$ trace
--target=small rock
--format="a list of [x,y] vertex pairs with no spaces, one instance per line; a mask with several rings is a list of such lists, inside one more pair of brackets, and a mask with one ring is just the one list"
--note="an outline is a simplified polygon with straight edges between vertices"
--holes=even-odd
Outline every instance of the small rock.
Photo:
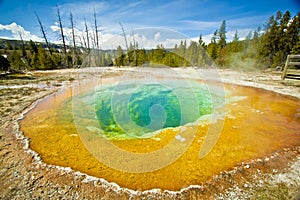
[[265,158],[266,163],[268,160],[269,162],[269,158]]

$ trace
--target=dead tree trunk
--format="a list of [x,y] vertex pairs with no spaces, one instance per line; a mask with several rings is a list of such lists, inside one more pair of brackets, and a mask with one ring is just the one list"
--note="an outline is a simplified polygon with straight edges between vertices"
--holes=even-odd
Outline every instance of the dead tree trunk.
[[24,41],[22,37],[22,35],[19,31],[19,35],[22,43],[22,58],[21,59],[25,66],[25,70],[27,70],[27,68],[29,65],[29,63],[27,59],[27,55],[25,47],[25,45]]
[[94,10],[94,21],[95,35],[96,48],[99,49],[99,33],[97,21],[95,9]]
[[128,44],[125,32],[123,27],[121,23],[119,22],[120,25],[123,33],[123,36],[124,38],[127,51],[129,50],[128,45]]
[[84,19],[85,25],[86,38],[87,50],[87,57],[88,61],[87,59],[88,66],[90,66],[90,47],[89,36],[89,32],[88,28],[85,17]]
[[72,32],[73,48],[73,62],[72,64],[76,66],[78,65],[78,58],[76,44],[75,34],[74,25],[73,16],[71,12],[70,14],[70,19]]
[[136,47],[136,43],[134,33],[133,27],[132,29],[132,33],[133,39],[134,45],[133,43],[134,57],[134,65],[137,66],[137,60]]
[[86,20],[84,17],[85,27],[86,37],[87,47],[88,53],[90,50],[89,36],[89,32],[88,27],[86,21]]
[[40,26],[40,29],[42,33],[44,39],[46,43],[46,45],[50,53],[51,59],[52,57],[52,51],[50,47],[49,43],[47,39],[45,30],[43,25],[37,13],[35,11],[35,14],[37,18],[38,22]]
[[[123,33],[123,35],[125,42],[127,52],[127,56],[128,55],[129,49],[127,40],[125,32],[123,27],[121,23],[119,22],[120,25]],[[130,61],[130,56],[128,56],[128,64],[130,65],[131,59]]]
[[60,28],[61,36],[63,44],[63,53],[65,57],[66,64],[68,67],[68,63],[67,50],[65,42],[65,39],[63,30],[62,21],[61,19],[59,7],[57,5],[57,13],[58,21]]

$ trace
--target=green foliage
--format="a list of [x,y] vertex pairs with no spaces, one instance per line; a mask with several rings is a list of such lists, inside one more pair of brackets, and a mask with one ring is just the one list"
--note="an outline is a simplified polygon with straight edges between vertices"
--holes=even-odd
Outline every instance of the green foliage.
[[38,53],[36,53],[34,52],[31,58],[31,63],[30,64],[32,69],[39,69],[40,65],[40,62],[38,57]]
[[219,44],[221,51],[224,47],[225,49],[226,43],[226,31],[227,33],[226,28],[226,22],[224,19],[221,25],[218,33],[219,35],[219,40],[218,44]]
[[220,29],[215,32],[207,49],[208,53],[218,66],[222,66],[227,65],[234,68],[245,69],[253,69],[269,67],[283,66],[285,62],[287,55],[292,53],[295,54],[299,54],[300,26],[300,14],[292,18],[289,11],[288,11],[283,14],[281,12],[277,12],[276,17],[271,16],[262,33],[260,27],[254,31],[249,32],[244,41],[239,41],[238,34],[236,31],[232,42],[226,43],[226,25],[224,20],[222,23]]
[[136,50],[136,56],[137,54],[136,62],[136,66],[140,66],[143,65],[143,64],[148,62],[148,60],[145,49],[139,49],[141,50]]
[[211,41],[207,48],[207,51],[210,57],[214,60],[216,60],[217,56],[218,58],[217,50],[218,48],[216,40],[217,40],[217,31],[215,31],[211,39]]
[[207,49],[207,45],[205,43],[202,38],[202,34],[200,34],[199,39],[198,43],[199,41],[199,47],[205,50]]
[[34,53],[38,53],[38,49],[35,43],[31,40],[30,39],[29,45],[29,49],[32,54]]
[[8,42],[6,44],[6,49],[9,50],[13,50],[13,49],[12,45]]
[[300,39],[299,37],[298,41],[293,48],[291,52],[293,54],[300,54]]
[[49,56],[43,47],[41,43],[38,48],[38,55],[39,65],[37,69],[46,70],[55,69],[57,65],[55,65],[55,63],[60,65],[60,66],[62,65],[61,60],[62,60],[62,56],[61,54],[57,54],[56,57],[54,53],[53,54],[53,58],[55,59],[53,62],[52,57]]
[[40,64],[37,69],[46,69],[47,55],[41,43],[38,48],[38,56],[39,64]]
[[198,52],[199,48],[198,50],[198,46],[197,42],[193,41],[191,41],[190,46],[187,48],[186,53],[186,58],[192,65],[196,66],[198,62],[199,53]]
[[11,63],[10,67],[13,69],[18,70],[23,70],[25,69],[25,65],[24,60],[22,60],[21,56],[18,51],[20,51],[15,49],[14,49],[11,56]]
[[122,48],[120,47],[122,46],[118,46],[117,48],[115,61],[115,65],[119,67],[122,66],[124,66],[126,62],[126,57],[124,53]]
[[[276,19],[273,15],[270,18],[265,29],[265,33],[262,36],[260,41],[261,45],[259,51],[259,56],[266,59],[266,62],[270,67],[283,66],[285,61],[288,54],[292,53],[292,51],[296,46],[299,41],[300,31],[300,13],[296,16],[291,19],[290,11],[287,11],[284,15],[279,11],[276,15]],[[293,51],[295,53],[298,51]]]

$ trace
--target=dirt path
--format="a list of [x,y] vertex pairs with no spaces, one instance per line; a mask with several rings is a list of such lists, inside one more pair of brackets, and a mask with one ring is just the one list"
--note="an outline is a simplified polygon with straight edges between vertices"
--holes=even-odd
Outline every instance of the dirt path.
[[[28,149],[29,142],[18,131],[18,125],[17,121],[22,111],[33,105],[37,100],[71,84],[75,80],[99,76],[112,76],[128,70],[139,70],[135,68],[112,68],[108,70],[90,68],[78,76],[77,70],[37,71],[32,75],[36,78],[32,80],[21,79],[7,80],[0,80],[1,103],[0,136],[0,199],[123,199],[159,198],[168,199],[197,199],[201,198],[208,199],[253,199],[266,197],[273,199],[297,199],[297,193],[300,187],[300,148],[282,149],[272,155],[246,163],[242,163],[232,170],[215,176],[211,181],[204,185],[185,189],[180,192],[153,190],[144,192],[123,189],[114,184],[108,183],[104,180],[93,178],[67,168],[46,165],[38,159],[36,154]],[[280,72],[270,70],[262,72],[243,72],[224,69],[218,72],[223,81],[230,83],[259,87],[300,98],[300,81],[286,80],[280,81]],[[194,71],[187,68],[175,69],[179,73],[183,71],[192,73]],[[204,70],[209,80],[216,77],[209,77],[209,70]]]

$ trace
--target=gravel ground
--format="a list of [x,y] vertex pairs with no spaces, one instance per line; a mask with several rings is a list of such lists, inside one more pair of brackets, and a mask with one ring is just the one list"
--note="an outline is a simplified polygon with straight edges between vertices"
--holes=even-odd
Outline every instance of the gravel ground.
[[[214,176],[210,182],[200,186],[191,186],[176,192],[156,190],[145,191],[136,191],[120,188],[117,184],[109,183],[104,180],[88,176],[79,172],[75,172],[71,169],[48,165],[42,162],[38,155],[28,148],[29,142],[18,130],[18,121],[24,112],[34,106],[36,101],[71,84],[75,80],[97,76],[112,76],[119,75],[126,71],[138,70],[138,68],[111,68],[107,70],[90,68],[86,70],[79,77],[75,70],[38,71],[33,73],[35,79],[29,80],[24,79],[0,80],[1,105],[0,134],[0,199],[7,199],[200,199],[300,199],[300,147],[279,150],[272,155],[266,155],[266,157],[254,160],[248,163],[241,163],[232,170]],[[200,74],[205,74],[206,79],[217,79],[225,82],[262,88],[274,91],[300,99],[300,81],[290,80],[280,81],[281,72],[269,70],[261,72],[254,71],[250,72],[234,71],[226,69],[218,70],[219,78],[215,77],[211,70],[198,70]],[[191,68],[180,68],[173,70],[193,78],[198,77]],[[17,84],[18,87],[12,86]]]

